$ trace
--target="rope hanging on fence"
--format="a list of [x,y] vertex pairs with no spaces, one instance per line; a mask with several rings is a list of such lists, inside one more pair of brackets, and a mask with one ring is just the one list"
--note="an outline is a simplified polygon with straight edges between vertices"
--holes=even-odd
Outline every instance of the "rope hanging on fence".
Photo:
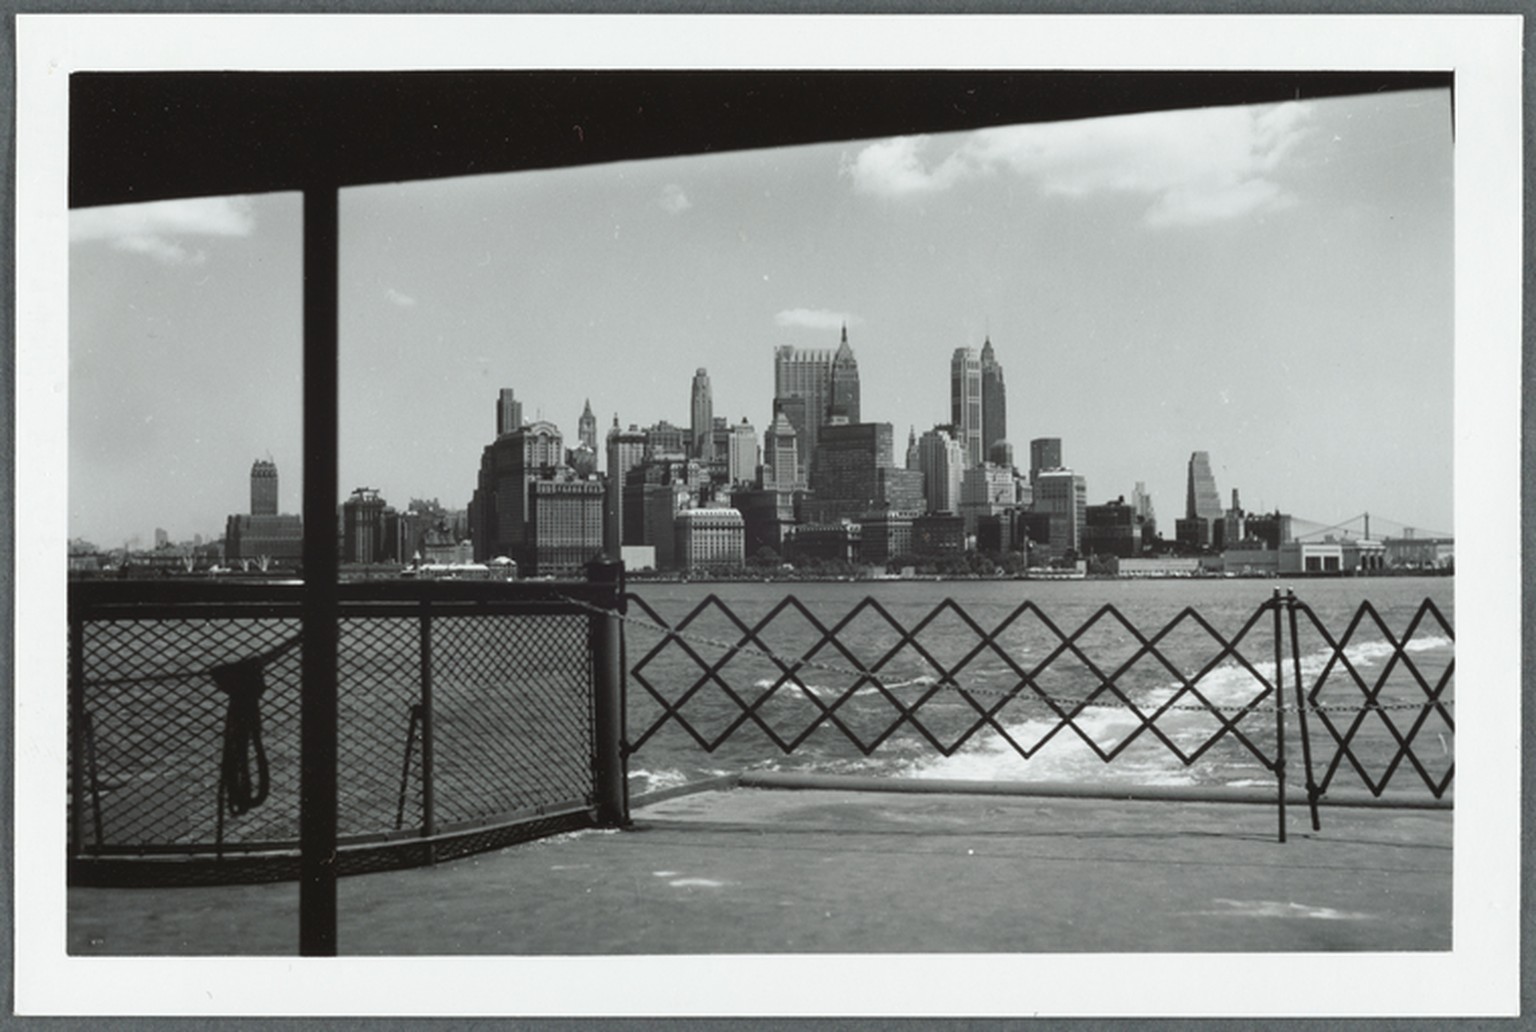
[[[879,672],[804,657],[786,658],[768,649],[754,646],[743,641],[729,642],[601,607],[567,596],[565,602],[599,615],[616,615],[627,624],[633,624],[647,632],[684,641],[768,660],[793,673],[798,668],[809,668],[870,681],[889,688]],[[1050,696],[1036,688],[1032,695],[1022,691],[1022,684],[1011,690],[978,686],[967,687],[947,679],[940,687],[976,696],[1009,697],[1017,704],[1080,708],[1130,708],[1126,702],[1104,700],[1095,695],[1082,697]],[[1307,712],[1411,711],[1436,706],[1444,708],[1455,705],[1453,698],[1397,703],[1369,699],[1360,703],[1331,703],[1308,700],[1305,706]],[[1229,714],[1271,713],[1280,708],[1292,713],[1299,710],[1295,704],[1223,705],[1212,703],[1177,703],[1154,708],[1169,712],[1180,711]]]
[[[220,770],[220,780],[224,787],[225,804],[230,816],[239,816],[259,806],[267,798],[269,787],[268,763],[261,737],[260,698],[266,688],[264,673],[265,664],[260,656],[213,669],[208,672],[219,688],[228,695]],[[254,779],[252,769],[253,758],[255,766]]]

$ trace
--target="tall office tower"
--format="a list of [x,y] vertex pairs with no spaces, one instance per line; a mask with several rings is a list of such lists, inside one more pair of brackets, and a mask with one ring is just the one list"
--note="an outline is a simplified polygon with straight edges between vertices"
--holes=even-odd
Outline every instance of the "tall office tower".
[[1014,457],[1012,445],[1005,439],[999,439],[991,443],[987,449],[987,462],[1010,469],[1014,467]]
[[1188,461],[1186,508],[1186,518],[1197,518],[1210,520],[1222,518],[1223,512],[1207,452],[1195,450]]
[[578,421],[578,439],[580,444],[586,446],[593,454],[597,454],[597,423],[591,408],[589,398],[584,402],[584,409]]
[[894,510],[911,513],[921,509],[922,501],[922,473],[898,468],[894,463],[893,429],[890,423],[862,423],[858,424],[830,424],[823,427],[809,479],[809,487],[813,497],[804,502],[802,509],[805,523],[833,523],[843,519],[856,520],[871,511]]
[[1030,442],[1030,480],[1033,486],[1041,471],[1062,468],[1062,455],[1061,438],[1036,438]]
[[523,423],[522,403],[515,399],[513,388],[502,388],[499,393],[497,408],[497,436],[509,433],[521,427]]
[[951,366],[951,422],[957,429],[959,438],[964,448],[968,467],[978,465],[984,457],[982,414],[981,363],[974,348],[962,347],[954,350]]
[[775,389],[773,405],[775,416],[782,412],[796,431],[800,467],[808,475],[822,427],[832,422],[857,423],[860,417],[859,377],[856,359],[847,341],[845,326],[840,344],[836,351],[798,349],[792,346],[775,348]]
[[958,513],[966,458],[962,444],[952,436],[949,427],[937,426],[920,437],[917,443],[919,458],[918,467],[923,475],[923,488],[927,513]]
[[829,402],[825,422],[858,423],[860,419],[860,384],[857,362],[848,343],[846,324],[841,331],[841,342],[833,357],[829,371]]
[[786,414],[781,409],[776,415],[773,423],[765,434],[764,455],[764,488],[771,487],[787,490],[803,485],[799,456],[798,434]]
[[909,439],[905,459],[905,469],[920,469],[920,455],[915,427],[909,426]]
[[1134,487],[1131,504],[1136,518],[1140,523],[1143,542],[1150,544],[1155,537],[1156,523],[1155,510],[1151,496],[1146,491],[1144,482],[1137,481]]
[[479,562],[505,554],[517,561],[521,569],[531,569],[536,565],[532,551],[533,541],[528,527],[530,484],[562,465],[565,456],[562,436],[555,424],[545,421],[536,421],[500,436],[484,449],[476,489],[471,501],[470,517],[475,559]]
[[[980,358],[982,413],[982,436],[983,454],[990,457],[996,444],[1007,439],[1006,393],[1002,366],[996,360],[989,335],[985,339]],[[1011,466],[1011,458],[1006,464]]]
[[278,473],[275,464],[268,460],[255,460],[250,473],[250,514],[255,515],[278,515]]
[[607,460],[606,473],[607,477],[604,522],[604,547],[609,556],[619,557],[621,553],[623,518],[623,488],[625,475],[644,461],[647,436],[633,423],[627,430],[620,430],[618,418],[616,414],[606,439]]
[[743,418],[741,422],[731,427],[726,451],[728,480],[732,485],[745,483],[753,480],[758,462],[758,449],[755,429]]
[[710,382],[706,368],[697,369],[692,381],[690,407],[690,439],[688,456],[708,461],[713,457],[710,453],[713,422],[712,395]]
[[1057,468],[1041,471],[1034,484],[1033,512],[1047,515],[1049,539],[1046,543],[1049,554],[1057,559],[1069,552],[1080,552],[1086,523],[1086,480],[1069,469]]

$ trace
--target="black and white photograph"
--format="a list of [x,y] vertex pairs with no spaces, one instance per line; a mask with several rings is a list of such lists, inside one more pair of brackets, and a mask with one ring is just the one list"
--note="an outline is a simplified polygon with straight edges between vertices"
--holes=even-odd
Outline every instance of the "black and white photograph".
[[18,17],[16,1001],[23,1014],[1502,1015],[1518,1008],[1521,22],[1517,17],[48,15]]

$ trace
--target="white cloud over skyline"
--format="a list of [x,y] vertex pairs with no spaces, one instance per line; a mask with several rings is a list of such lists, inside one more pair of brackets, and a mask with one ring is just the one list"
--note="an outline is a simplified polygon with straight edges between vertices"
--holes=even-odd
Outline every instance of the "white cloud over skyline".
[[1274,105],[1170,112],[980,130],[957,137],[908,136],[871,143],[845,162],[843,170],[857,192],[889,199],[937,194],[971,182],[1008,173],[1035,182],[1044,194],[1080,198],[1109,192],[1147,197],[1146,223],[1155,226],[1201,224],[1295,203],[1273,175],[1306,134],[1311,108],[1303,102]]
[[206,260],[206,252],[190,246],[184,237],[248,237],[255,229],[254,209],[248,197],[214,197],[78,209],[70,215],[70,238],[72,242],[102,240],[119,250],[145,255],[165,264],[200,264]]
[[855,314],[821,309],[794,308],[779,311],[774,318],[776,325],[783,327],[800,328],[820,330],[835,330],[847,325],[859,325],[863,320]]

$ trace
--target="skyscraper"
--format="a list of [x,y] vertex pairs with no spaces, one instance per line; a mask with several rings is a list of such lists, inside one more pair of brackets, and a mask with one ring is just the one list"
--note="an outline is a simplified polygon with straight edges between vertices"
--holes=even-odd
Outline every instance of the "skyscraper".
[[[989,336],[985,339],[980,357],[982,416],[982,438],[983,454],[989,457],[993,455],[994,446],[1007,439],[1006,393],[1002,366],[996,360],[994,349]],[[996,457],[990,460],[997,463]],[[1011,457],[1007,464],[1011,464]]]
[[278,515],[278,473],[275,464],[269,460],[256,460],[253,464],[250,475],[250,514],[255,515]]
[[1195,450],[1188,461],[1186,508],[1186,518],[1199,518],[1207,520],[1220,519],[1224,514],[1209,460],[1208,452]]
[[689,456],[707,461],[713,458],[712,445],[713,416],[711,387],[706,368],[697,368],[692,382],[690,408],[690,435]]
[[584,402],[584,408],[578,422],[578,441],[596,455],[597,452],[597,423],[590,405],[590,398]]
[[936,426],[917,441],[918,467],[923,475],[923,487],[927,513],[958,513],[965,465],[965,454],[962,445],[952,436],[950,427]]
[[834,355],[829,371],[829,403],[825,422],[859,423],[860,419],[860,384],[857,362],[848,343],[846,324],[842,328],[840,345]]
[[982,414],[982,381],[980,360],[974,348],[962,347],[954,350],[951,366],[951,422],[956,427],[959,439],[965,451],[967,466],[977,466],[984,458]]
[[646,447],[646,434],[632,423],[627,430],[620,430],[618,418],[616,414],[606,439],[607,460],[606,473],[607,478],[604,529],[604,548],[610,556],[618,557],[621,553],[624,506],[623,489],[626,473],[644,462]]
[[775,390],[773,408],[775,417],[782,412],[795,429],[801,469],[808,473],[822,427],[831,422],[857,423],[860,418],[858,367],[844,327],[841,342],[836,351],[798,349],[792,346],[775,348]]
[[1049,554],[1054,558],[1064,557],[1069,551],[1076,554],[1081,548],[1086,522],[1086,486],[1084,477],[1074,474],[1070,469],[1059,468],[1042,471],[1035,481],[1033,505],[1034,512],[1048,516],[1049,540],[1045,543]]
[[753,479],[758,463],[758,449],[755,429],[743,418],[741,422],[731,427],[727,452],[727,478],[732,485],[748,482]]
[[799,459],[798,433],[784,412],[780,410],[765,435],[764,456],[764,487],[773,487],[786,490],[804,485]]
[[1036,438],[1030,442],[1030,481],[1033,486],[1041,471],[1062,468],[1062,455],[1061,438]]
[[523,570],[532,569],[535,565],[532,549],[533,541],[528,528],[530,485],[548,471],[561,466],[565,457],[561,433],[553,423],[539,421],[500,436],[483,450],[480,472],[470,508],[471,533],[477,562],[503,555],[516,559]]
[[809,487],[813,497],[803,503],[804,522],[809,523],[833,523],[843,519],[856,520],[869,511],[892,510],[915,512],[922,507],[922,474],[897,467],[894,460],[893,429],[890,423],[862,423],[858,424],[831,424],[822,428],[816,459],[809,476]]
[[513,388],[502,388],[499,393],[497,405],[497,436],[509,433],[521,427],[523,423],[522,408],[522,403],[515,399]]

